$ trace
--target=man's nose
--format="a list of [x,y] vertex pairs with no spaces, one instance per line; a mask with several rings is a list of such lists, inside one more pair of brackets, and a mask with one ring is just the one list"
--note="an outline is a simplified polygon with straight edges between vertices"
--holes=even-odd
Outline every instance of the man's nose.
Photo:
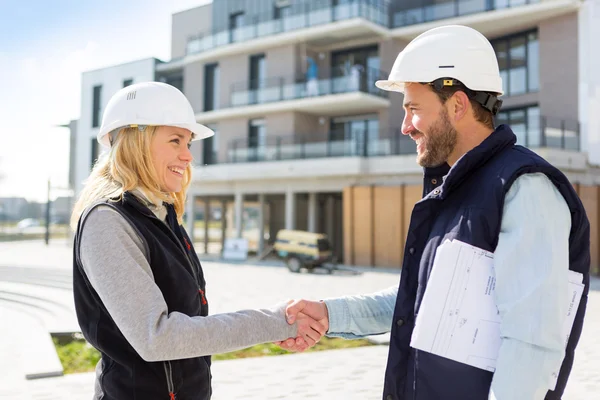
[[401,131],[404,135],[410,135],[415,129],[409,116],[407,112],[403,120]]

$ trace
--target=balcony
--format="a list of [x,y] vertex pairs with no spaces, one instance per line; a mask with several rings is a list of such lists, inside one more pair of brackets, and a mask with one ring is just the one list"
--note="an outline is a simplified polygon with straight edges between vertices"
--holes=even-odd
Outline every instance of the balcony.
[[497,36],[520,29],[528,29],[538,24],[543,20],[576,11],[580,4],[580,0],[408,0],[399,8],[393,9],[383,0],[350,0],[345,4],[331,6],[329,1],[308,0],[301,3],[294,1],[288,13],[276,17],[273,12],[251,16],[242,26],[217,32],[206,31],[188,38],[186,45],[186,56],[157,66],[159,71],[168,71],[192,62],[214,60],[234,54],[261,51],[276,46],[299,43],[317,46],[324,46],[350,40],[362,40],[392,37],[409,41],[426,30],[442,24],[459,24],[471,26],[489,37]]
[[[352,183],[348,179],[371,175],[385,176],[407,174],[419,181],[422,170],[415,161],[416,153],[415,143],[397,129],[384,130],[358,131],[342,133],[331,132],[318,138],[318,134],[269,136],[251,142],[245,137],[231,140],[224,151],[209,153],[211,157],[196,165],[204,190],[209,190],[208,184],[217,184],[221,186],[209,187],[219,191],[232,189],[232,181],[261,182],[268,187],[268,180],[284,180],[294,179],[315,182],[314,177],[324,178],[323,184],[332,185],[338,182]],[[517,124],[513,128],[517,136],[518,145],[528,143],[531,148],[551,163],[564,171],[584,171],[587,167],[587,155],[578,151],[579,137],[578,127],[567,121],[541,118],[539,127],[522,130]]]
[[580,2],[576,0],[442,0],[438,1],[426,0],[409,0],[402,9],[393,11],[391,23],[392,36],[410,40],[425,31],[441,24],[461,24],[471,26],[489,37],[520,29],[527,29],[538,24],[540,21],[575,10]]
[[[294,135],[266,136],[262,141],[251,143],[247,137],[239,138],[229,141],[226,152],[222,152],[215,158],[208,160],[203,160],[203,164],[223,164],[315,159],[320,158],[343,157],[378,157],[416,154],[416,147],[414,141],[401,133],[400,129],[381,130],[342,132],[331,132],[324,136],[331,138],[313,139],[315,135],[298,134]],[[536,152],[545,149],[557,150],[572,154],[579,153],[580,145],[578,122],[548,117],[540,117],[540,125],[524,127],[518,124],[511,126],[517,137],[517,144],[529,147]],[[505,122],[499,120],[497,124]]]
[[[417,179],[422,170],[415,162],[415,144],[411,139],[401,134],[398,130],[384,131],[373,130],[366,132],[355,131],[344,135],[338,140],[329,140],[299,135],[272,136],[250,144],[248,138],[240,138],[229,141],[227,149],[212,159],[205,159],[203,165],[196,165],[198,176],[202,176],[203,190],[229,190],[233,181],[244,181],[259,185],[268,186],[270,181],[298,179],[310,185],[324,186],[328,191],[337,186],[343,187],[352,183],[347,180],[367,175],[377,175],[386,176],[391,174],[406,173],[414,174]],[[323,178],[323,181],[314,181],[315,177]],[[335,133],[328,133],[328,137],[335,137]]]
[[[241,44],[245,50],[254,49],[256,39],[275,37],[275,43],[279,45],[287,43],[302,42],[324,44],[333,38],[340,38],[334,40],[346,40],[350,38],[364,38],[368,35],[384,34],[389,24],[388,9],[384,1],[362,0],[355,0],[346,4],[332,6],[327,2],[311,0],[300,4],[293,4],[285,15],[276,17],[273,12],[248,16],[252,18],[242,26],[218,32],[204,32],[189,38],[186,47],[186,56],[196,55],[217,49],[224,51],[217,56],[228,54],[227,48],[234,44]],[[312,31],[309,28],[325,28]],[[290,33],[284,38],[281,34]],[[301,37],[297,34],[303,29]]]
[[357,112],[372,112],[389,107],[388,92],[378,89],[375,85],[375,81],[379,79],[387,79],[387,75],[381,71],[372,69],[356,69],[348,73],[336,71],[325,71],[332,77],[312,80],[304,77],[292,81],[283,77],[269,78],[262,81],[245,81],[232,84],[229,101],[222,109],[199,113],[195,116],[200,123],[211,123],[225,118],[240,117],[254,117],[276,112],[295,111],[324,116],[331,116],[347,114]]
[[[510,125],[517,138],[517,144],[534,149],[549,148],[576,152],[580,152],[580,127],[578,121],[543,116],[536,117],[525,123],[525,121],[520,122],[513,121]],[[497,124],[507,123],[509,122],[498,119]]]
[[401,134],[399,130],[393,130],[384,132],[372,131],[354,131],[350,136],[340,140],[309,140],[302,136],[286,136],[268,137],[264,144],[251,146],[246,138],[237,139],[230,142],[224,163],[240,163],[325,158],[334,157],[371,157],[395,155],[415,154],[416,146],[410,138]]
[[[430,0],[417,0],[417,6],[395,12],[392,21],[392,28],[396,28],[456,17],[464,16],[472,14],[515,7],[533,3],[537,3],[541,0],[448,0],[434,3]],[[412,1],[408,4],[413,4],[416,2]]]

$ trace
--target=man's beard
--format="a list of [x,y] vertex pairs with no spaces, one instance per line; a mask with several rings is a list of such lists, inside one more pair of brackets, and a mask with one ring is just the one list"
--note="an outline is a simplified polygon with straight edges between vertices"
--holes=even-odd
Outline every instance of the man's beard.
[[438,120],[433,123],[426,135],[419,131],[421,140],[424,141],[423,151],[417,155],[417,163],[424,167],[433,167],[441,165],[447,161],[451,153],[454,151],[457,141],[458,132],[451,125],[447,111],[443,109]]

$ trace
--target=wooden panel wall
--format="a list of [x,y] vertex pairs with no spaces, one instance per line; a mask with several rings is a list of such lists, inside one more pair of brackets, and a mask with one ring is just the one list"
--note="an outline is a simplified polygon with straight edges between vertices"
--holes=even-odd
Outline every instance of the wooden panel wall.
[[401,267],[406,234],[413,206],[421,198],[422,188],[421,184],[413,186],[366,186],[346,187],[343,192],[344,260],[346,264],[355,265],[372,266]]
[[344,263],[350,265],[354,265],[354,249],[353,245],[354,241],[354,223],[353,219],[354,199],[353,195],[354,191],[354,187],[346,187],[343,191],[343,224],[344,228],[343,232],[344,248]]
[[366,266],[374,265],[373,248],[373,242],[374,230],[373,224],[374,220],[373,215],[373,202],[374,188],[371,186],[354,187],[354,208],[352,214],[354,229],[353,237],[354,257],[355,264]]
[[404,238],[403,233],[403,187],[399,186],[395,187],[375,187],[374,196],[374,265],[390,267],[400,267],[402,262]]
[[598,273],[598,268],[600,261],[598,227],[599,222],[600,224],[599,215],[599,194],[600,188],[596,186],[579,185],[579,196],[585,208],[590,224],[590,252],[592,273]]

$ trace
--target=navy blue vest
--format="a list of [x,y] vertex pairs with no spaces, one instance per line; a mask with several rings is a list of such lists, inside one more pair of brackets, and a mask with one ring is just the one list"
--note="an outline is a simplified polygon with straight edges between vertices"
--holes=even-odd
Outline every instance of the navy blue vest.
[[[202,269],[189,237],[178,223],[173,205],[167,204],[167,224],[160,220],[134,196],[126,191],[121,202],[99,203],[88,208],[80,219],[75,238],[74,253],[73,284],[76,313],[82,333],[88,342],[101,352],[103,369],[99,384],[103,393],[102,400],[139,399],[155,400],[178,399],[208,400],[211,396],[211,357],[207,356],[160,362],[148,362],[143,360],[122,334],[84,273],[79,256],[80,235],[87,216],[94,207],[101,204],[109,205],[126,218],[137,232],[145,247],[156,284],[161,291],[168,306],[169,312],[178,312],[191,316],[208,316],[208,303],[205,297],[205,281]],[[135,293],[131,293],[131,301],[136,301]]]
[[[393,322],[383,396],[384,400],[437,400],[441,399],[488,400],[493,373],[411,348],[409,344],[415,321],[427,284],[437,247],[446,239],[457,239],[494,253],[498,241],[505,195],[516,178],[525,173],[544,173],[553,182],[565,199],[571,211],[572,221],[569,243],[570,269],[584,274],[585,290],[578,309],[555,391],[549,391],[545,399],[561,399],[573,363],[574,351],[581,334],[589,287],[590,249],[589,223],[583,205],[567,178],[557,169],[531,151],[515,144],[517,138],[508,126],[502,125],[478,146],[461,158],[451,169],[446,165],[425,170],[424,198],[414,206],[406,241],[405,252]],[[544,201],[540,198],[531,201]]]

